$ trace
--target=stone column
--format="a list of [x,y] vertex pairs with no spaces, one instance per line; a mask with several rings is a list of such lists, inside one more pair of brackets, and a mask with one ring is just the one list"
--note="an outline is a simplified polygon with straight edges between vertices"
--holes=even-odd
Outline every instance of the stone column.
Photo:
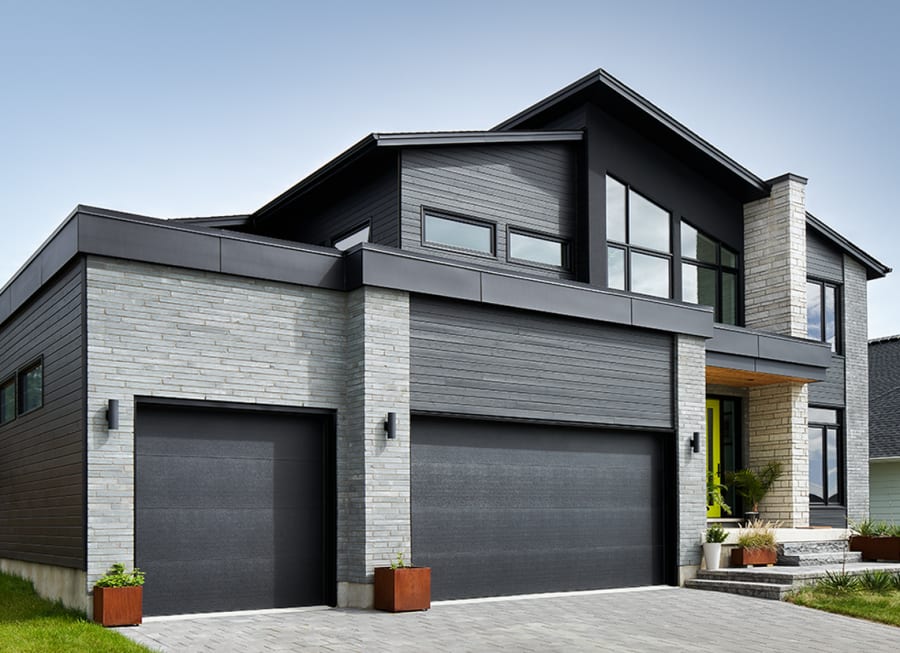
[[869,505],[869,414],[867,320],[867,280],[866,271],[860,263],[844,255],[844,287],[843,297],[845,373],[845,387],[846,495],[847,517],[850,522],[859,522],[868,518]]

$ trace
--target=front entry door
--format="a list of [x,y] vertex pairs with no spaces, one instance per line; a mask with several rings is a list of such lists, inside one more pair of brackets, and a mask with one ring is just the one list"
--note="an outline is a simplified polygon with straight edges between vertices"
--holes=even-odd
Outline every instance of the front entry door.
[[[706,399],[707,446],[707,469],[712,475],[713,483],[718,484],[722,483],[723,472],[722,468],[721,429],[721,402],[717,399]],[[707,518],[722,518],[722,509],[718,506],[713,506],[708,508]]]

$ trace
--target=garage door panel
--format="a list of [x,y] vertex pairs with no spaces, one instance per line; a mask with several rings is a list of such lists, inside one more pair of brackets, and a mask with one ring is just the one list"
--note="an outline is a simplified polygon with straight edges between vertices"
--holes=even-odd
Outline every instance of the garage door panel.
[[655,435],[635,432],[615,433],[579,428],[417,417],[412,424],[412,529],[414,562],[433,567],[433,594],[436,599],[654,584],[664,581],[663,479],[662,441]]

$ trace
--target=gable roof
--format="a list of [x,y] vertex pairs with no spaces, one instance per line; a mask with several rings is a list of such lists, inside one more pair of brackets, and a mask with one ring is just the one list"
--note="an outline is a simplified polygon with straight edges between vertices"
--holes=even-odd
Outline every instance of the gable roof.
[[900,335],[869,341],[869,458],[887,458],[900,457]]
[[807,226],[856,260],[865,267],[868,280],[882,278],[892,271],[891,268],[880,262],[813,215],[807,211],[806,216]]

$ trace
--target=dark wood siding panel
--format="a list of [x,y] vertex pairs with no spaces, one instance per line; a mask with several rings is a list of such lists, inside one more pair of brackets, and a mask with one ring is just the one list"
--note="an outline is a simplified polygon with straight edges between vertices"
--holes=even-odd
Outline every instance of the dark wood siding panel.
[[[545,233],[572,240],[575,234],[576,206],[575,196],[576,152],[571,144],[529,144],[412,149],[404,151],[401,166],[401,201],[402,245],[403,249],[422,250],[421,209],[426,207],[494,222],[497,226],[497,266],[559,278],[573,278],[570,273],[547,270],[507,262],[506,230],[508,226]],[[473,256],[424,247],[425,251],[472,262]]]
[[83,261],[66,269],[30,303],[0,328],[0,378],[5,378],[16,369],[43,355],[43,407],[0,427],[0,557],[77,568],[85,568],[84,531],[84,395],[83,307],[84,303]]
[[843,407],[845,402],[845,359],[840,356],[832,356],[831,364],[826,372],[826,380],[809,384],[808,402],[812,405]]
[[411,389],[413,410],[473,415],[669,428],[671,424],[672,404],[672,345],[670,337],[644,331],[464,303],[444,301],[415,296],[411,307]]
[[822,239],[807,231],[806,243],[807,247],[807,276],[838,283],[843,283],[843,258],[841,253],[831,247]]

